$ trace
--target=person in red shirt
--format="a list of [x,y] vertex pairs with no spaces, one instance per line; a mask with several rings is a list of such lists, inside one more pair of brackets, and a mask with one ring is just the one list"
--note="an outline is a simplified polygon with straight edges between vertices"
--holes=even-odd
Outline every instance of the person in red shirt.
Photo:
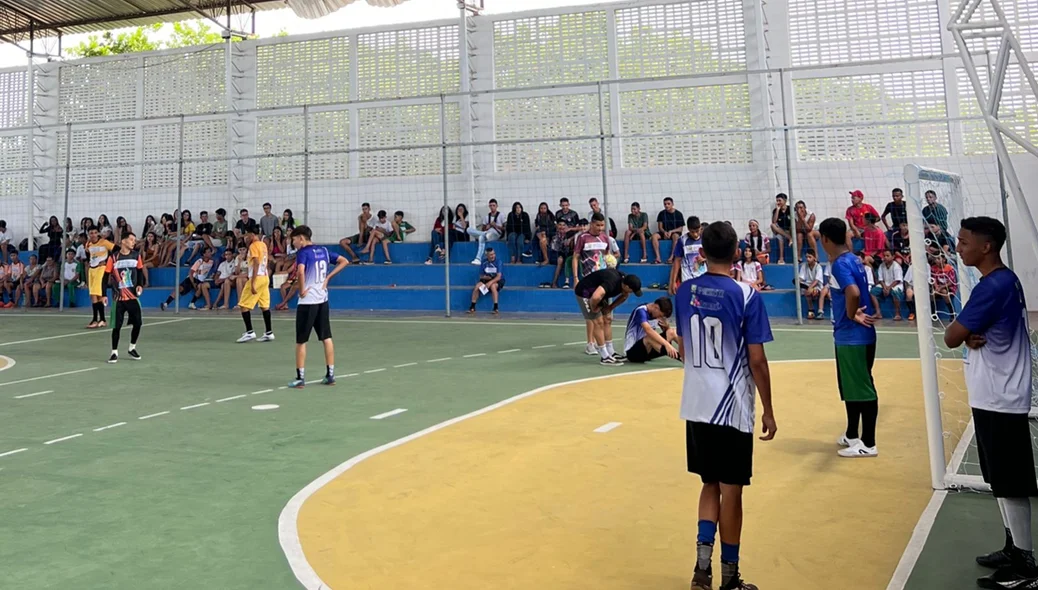
[[876,209],[872,206],[864,202],[864,196],[863,192],[859,190],[850,192],[852,205],[846,209],[845,217],[854,238],[861,238],[865,227],[865,215],[871,213],[878,220],[880,216]]
[[878,254],[887,249],[887,244],[886,235],[877,225],[879,218],[876,214],[867,213],[865,216],[865,226],[862,232],[864,243],[864,253],[866,257],[866,264],[873,266]]
[[931,300],[935,314],[937,300],[944,300],[952,320],[955,320],[955,309],[952,301],[957,292],[957,280],[954,268],[948,262],[943,254],[929,256],[931,285]]

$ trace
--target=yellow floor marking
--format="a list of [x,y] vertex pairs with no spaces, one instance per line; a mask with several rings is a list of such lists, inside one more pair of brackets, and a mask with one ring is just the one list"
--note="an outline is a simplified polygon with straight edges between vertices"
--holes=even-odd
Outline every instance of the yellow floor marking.
[[[486,589],[688,589],[695,550],[699,479],[685,472],[684,427],[678,416],[681,372],[624,375],[604,381],[559,387],[430,434],[361,462],[312,495],[299,512],[298,528],[305,556],[318,575],[334,590],[402,588]],[[842,588],[870,590],[885,587],[931,494],[918,361],[878,361],[875,373],[880,396],[879,459],[839,459],[835,439],[845,426],[845,415],[836,390],[832,361],[772,365],[779,433],[772,443],[757,442],[753,485],[746,491],[742,556],[744,577],[768,590],[830,588],[836,579]],[[592,432],[607,422],[623,422],[623,426],[605,434]]]

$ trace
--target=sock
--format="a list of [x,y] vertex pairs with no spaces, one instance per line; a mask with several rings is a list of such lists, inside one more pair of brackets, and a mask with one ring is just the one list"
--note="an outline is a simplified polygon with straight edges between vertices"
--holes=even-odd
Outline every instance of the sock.
[[615,351],[614,348],[613,343],[611,340],[606,342],[605,346],[609,355],[611,356],[615,355]]
[[913,299],[914,300],[906,301],[906,304],[908,308],[910,313],[914,315],[916,311],[915,300]]
[[856,439],[859,437],[858,432],[858,426],[861,414],[861,411],[856,402],[845,402],[848,422],[847,423],[846,437],[849,439]]
[[604,346],[597,347],[600,355],[603,360],[611,358],[611,356],[608,352],[607,347],[603,345]]
[[247,310],[242,312],[242,316],[245,326],[247,333],[251,333],[254,331],[253,328],[251,316],[251,312]]
[[194,295],[193,295],[191,300],[190,303],[196,303],[200,297],[200,296],[196,294]]
[[862,425],[862,443],[867,447],[875,447],[876,443],[875,439],[876,425],[878,417],[878,400],[866,402],[858,402],[861,407]]
[[128,348],[128,351],[132,351],[136,350],[136,345],[135,343],[131,343]]
[[697,542],[703,544],[712,546],[714,544],[717,530],[717,523],[709,520],[701,520],[698,521],[698,531]]
[[498,305],[499,304],[495,303],[493,305],[493,310],[497,311],[498,309]]
[[1029,498],[998,498],[998,502],[1004,513],[1005,523],[1010,532],[1013,546],[1021,551],[1029,553],[1033,551],[1033,541],[1031,535],[1031,504]]
[[326,365],[326,376],[329,377],[334,377],[334,365]]
[[117,356],[118,356],[118,352],[117,349],[113,349],[111,352],[112,355]]
[[709,571],[711,568],[713,545],[712,543],[708,544],[700,541],[697,545],[697,560],[696,565],[698,570],[703,571]]
[[722,541],[721,546],[721,559],[722,563],[737,564],[739,560],[739,544],[727,544]]
[[297,368],[297,379],[301,381],[305,381],[305,368]]
[[169,305],[173,303],[174,302],[174,298],[172,295],[167,297],[166,302],[165,300],[166,305]]
[[476,303],[471,303],[470,306],[469,310],[472,311],[474,311],[476,307]]
[[93,302],[92,305],[93,319],[95,322],[100,321],[100,319],[103,315],[103,313],[98,313],[98,306],[99,302]]
[[271,313],[269,309],[265,310],[262,310],[262,312],[265,328],[265,334],[272,334]]

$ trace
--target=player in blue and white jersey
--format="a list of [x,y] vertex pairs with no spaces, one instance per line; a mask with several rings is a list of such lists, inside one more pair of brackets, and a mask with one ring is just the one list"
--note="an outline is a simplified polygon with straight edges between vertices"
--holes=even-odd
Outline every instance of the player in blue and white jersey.
[[975,429],[981,471],[999,505],[1005,526],[1006,540],[1004,549],[976,558],[979,565],[998,569],[992,575],[978,579],[977,584],[983,588],[1038,589],[1038,572],[1033,551],[1030,498],[1038,494],[1028,415],[1032,401],[1032,377],[1031,348],[1025,296],[1017,275],[1002,263],[1000,252],[1006,240],[1006,228],[997,220],[986,216],[962,219],[956,247],[963,263],[977,269],[982,276],[958,317],[945,331],[944,342],[950,349],[964,345],[964,372]]
[[689,216],[686,223],[686,233],[680,237],[674,247],[673,259],[668,288],[669,295],[675,294],[679,285],[684,282],[702,274],[701,270],[697,270],[702,246],[702,227],[700,219],[696,216]]
[[625,352],[626,360],[632,363],[644,363],[656,358],[667,356],[678,359],[677,349],[670,343],[677,341],[676,331],[667,325],[666,321],[673,312],[673,305],[669,297],[660,297],[651,303],[638,306],[631,313],[627,323],[625,335]]
[[288,386],[300,389],[305,386],[305,373],[306,345],[312,331],[316,331],[318,338],[322,343],[325,351],[326,373],[321,382],[326,385],[334,385],[334,349],[330,324],[328,297],[328,284],[331,278],[343,270],[350,262],[344,257],[335,255],[335,267],[329,271],[329,267],[333,260],[327,249],[312,243],[312,231],[306,225],[300,225],[291,231],[291,241],[297,252],[296,257],[297,275],[301,281],[297,308],[296,327],[296,377]]
[[742,516],[742,488],[750,484],[752,468],[755,392],[759,392],[762,405],[763,441],[775,438],[776,424],[772,408],[770,374],[763,344],[773,339],[761,294],[748,285],[736,282],[728,275],[737,247],[737,237],[733,228],[723,222],[715,222],[707,226],[702,236],[702,248],[709,264],[706,274],[682,283],[676,294],[676,316],[679,350],[684,366],[681,415],[685,422],[688,471],[699,474],[704,483],[699,502],[697,560],[692,586],[695,590],[712,588],[712,553],[719,522],[721,533],[722,590],[757,590],[756,586],[742,582],[738,569]]

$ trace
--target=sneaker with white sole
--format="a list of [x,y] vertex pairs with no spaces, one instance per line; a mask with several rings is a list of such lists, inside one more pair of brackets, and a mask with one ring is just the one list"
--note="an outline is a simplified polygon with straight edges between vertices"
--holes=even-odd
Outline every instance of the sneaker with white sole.
[[611,355],[613,359],[617,360],[618,361],[626,361],[627,358],[625,354],[617,353],[615,353]]
[[189,303],[188,309],[192,310],[196,310],[197,308],[196,304],[194,302],[190,302],[192,303]]
[[878,452],[877,447],[866,447],[859,439],[855,443],[847,448],[839,450],[837,455],[847,458],[870,458],[878,456]]
[[589,356],[593,356],[598,355],[598,351],[596,346],[591,343],[587,343],[585,350],[585,354]]
[[136,349],[133,349],[128,351],[128,355],[131,359],[136,360],[141,360],[141,356]]
[[267,342],[274,341],[276,336],[272,333],[266,333],[258,339],[258,342]]
[[473,265],[480,266],[482,263],[480,259],[476,258],[477,259],[473,259],[471,263]]
[[251,341],[256,339],[257,337],[254,332],[250,331],[250,332],[243,333],[243,335],[235,342],[239,343],[243,343]]
[[111,354],[111,355],[107,362],[110,364],[114,364],[118,362],[118,354]]
[[620,366],[624,365],[624,363],[612,357],[600,359],[600,364],[604,366]]
[[853,439],[846,438],[846,434],[841,434],[837,441],[836,441],[839,446],[846,447],[850,447],[860,442],[860,439],[857,438]]

